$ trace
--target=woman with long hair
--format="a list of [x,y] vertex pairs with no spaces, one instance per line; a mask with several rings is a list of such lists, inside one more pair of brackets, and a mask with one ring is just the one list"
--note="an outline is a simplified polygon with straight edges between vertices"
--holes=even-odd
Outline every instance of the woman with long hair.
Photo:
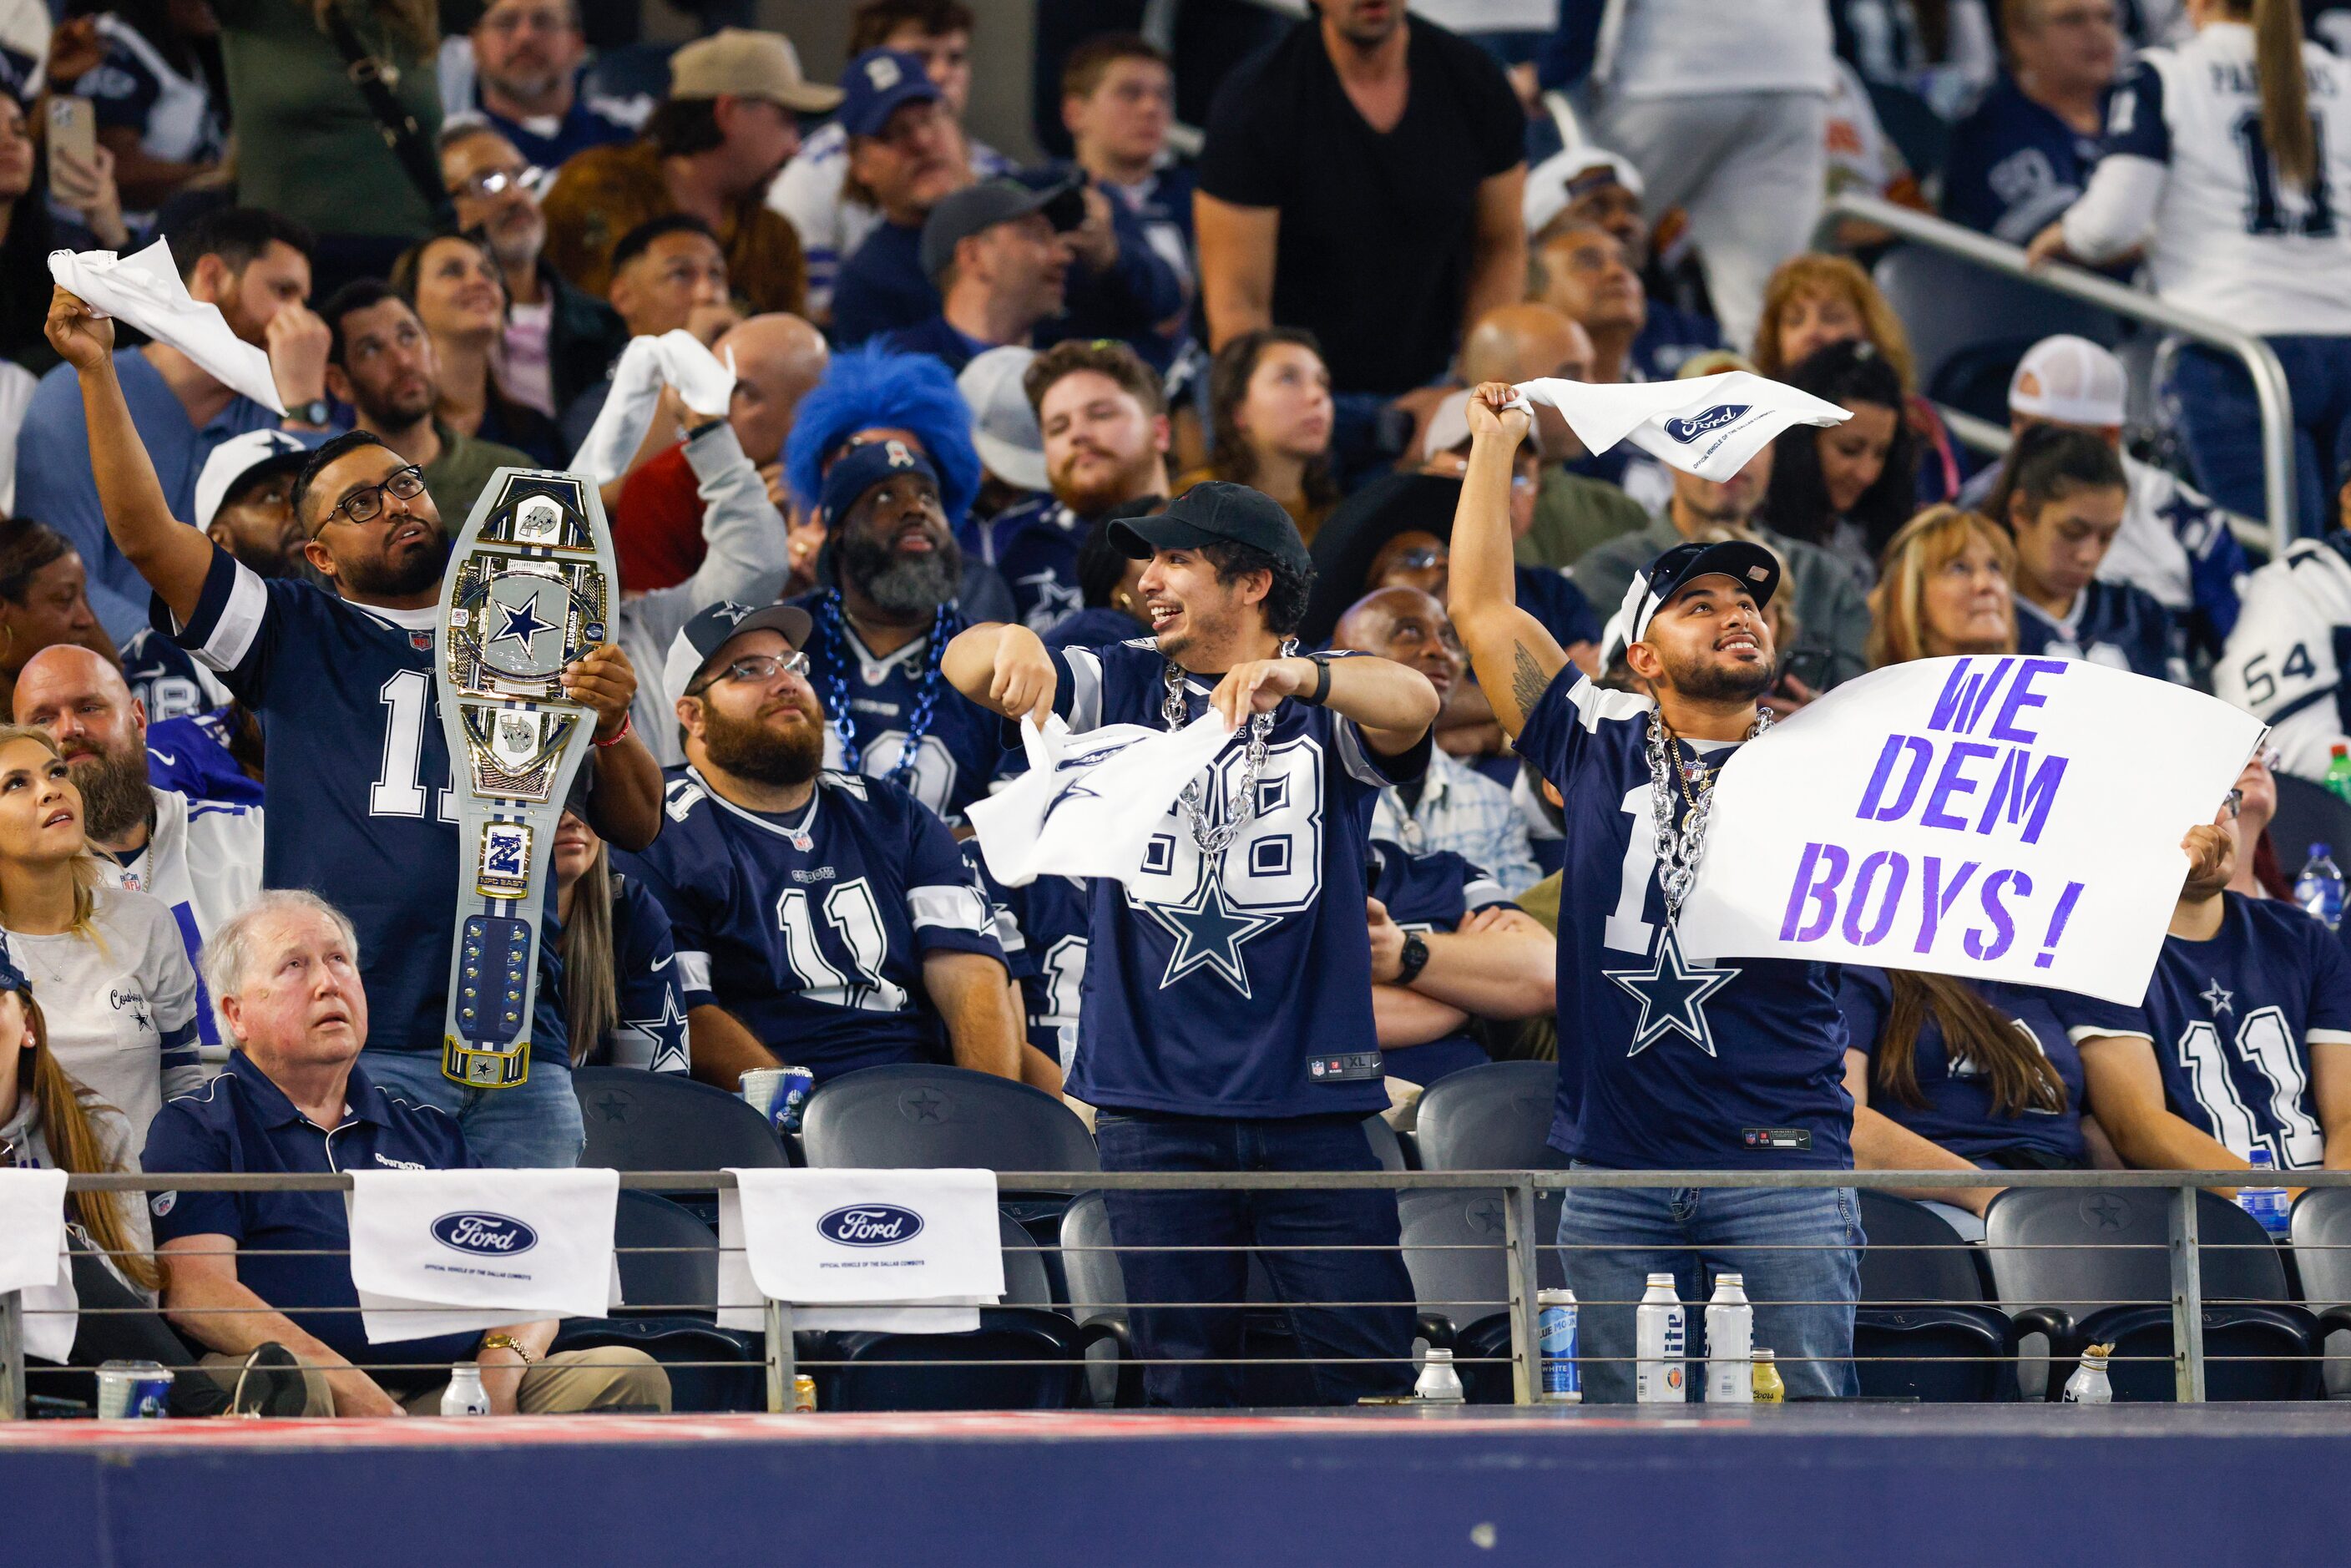
[[1870,597],[1873,623],[1865,655],[1871,669],[1922,658],[1960,654],[1998,654],[2016,652],[2016,626],[2013,593],[2016,551],[2009,536],[1988,518],[1946,504],[1920,512],[1892,537],[1880,559],[1877,583]]
[[1916,510],[1916,438],[1906,423],[1902,384],[1890,361],[1865,339],[1834,342],[1813,352],[1787,371],[1787,383],[1844,408],[1851,417],[1834,427],[1795,426],[1777,437],[1771,482],[1757,518],[1774,532],[1829,548],[1846,559],[1866,581],[1888,540]]
[[64,1071],[125,1117],[131,1138],[143,1145],[147,1125],[166,1098],[201,1087],[195,1013],[196,978],[168,906],[146,894],[105,887],[85,838],[81,794],[50,736],[38,728],[0,726],[0,930],[17,966],[44,998],[45,1043]]
[[1271,497],[1288,510],[1308,543],[1341,497],[1330,460],[1333,414],[1330,379],[1316,336],[1302,328],[1271,327],[1246,332],[1228,341],[1214,359],[1208,377],[1210,442],[1207,465],[1176,481],[1176,495],[1205,479],[1219,479],[1248,485]]
[[392,269],[391,283],[411,304],[433,342],[437,368],[435,416],[466,435],[518,448],[550,467],[563,461],[561,436],[554,422],[538,411],[507,398],[497,379],[507,302],[504,277],[486,244],[468,235],[444,232],[403,252]]
[[[2080,199],[2033,239],[2027,253],[2034,262],[2064,256],[2100,265],[2142,249],[2152,290],[2166,302],[2264,337],[2286,374],[2294,429],[2298,526],[2308,536],[2325,531],[2334,478],[2351,452],[2351,235],[2343,204],[2351,188],[2351,68],[2330,49],[2305,40],[2299,0],[2185,0],[2192,37],[2176,47],[2143,49],[2107,98],[2105,150]],[[2265,511],[2260,411],[2249,372],[2234,354],[2191,342],[2177,357],[2172,386],[2196,482],[2220,506],[2251,517]]]
[[1914,358],[1902,321],[1865,272],[1844,256],[1806,254],[1792,257],[1772,273],[1751,356],[1761,374],[1783,380],[1792,368],[1830,343],[1857,340],[1870,342],[1895,372],[1904,397],[1905,421],[1918,445],[1916,496],[1922,505],[1954,499],[1964,477],[1952,437],[1931,404],[1917,394]]
[[573,1065],[607,1065],[684,1073],[690,1066],[683,985],[676,973],[671,924],[664,908],[640,883],[612,872],[606,844],[576,811],[565,810],[559,820],[554,841],[559,946]]
[[2126,517],[2128,481],[2117,454],[2096,434],[2044,423],[2029,428],[2011,446],[1985,508],[2007,528],[2015,544],[2018,650],[2027,654],[2088,659],[2158,679],[2183,679],[2176,628],[2168,611],[2142,589],[2096,575]]

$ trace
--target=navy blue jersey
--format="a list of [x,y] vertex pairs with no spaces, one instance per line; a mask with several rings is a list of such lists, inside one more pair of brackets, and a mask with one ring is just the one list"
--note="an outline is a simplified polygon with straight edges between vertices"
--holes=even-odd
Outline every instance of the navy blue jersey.
[[2027,97],[2004,72],[1974,110],[1955,127],[1943,175],[1943,214],[1952,220],[2021,246],[2080,198],[2100,153],[2100,132],[2077,132],[2051,110]]
[[149,779],[155,787],[182,793],[191,800],[257,805],[265,803],[264,785],[247,776],[230,751],[229,709],[223,708],[150,725],[146,738]]
[[689,1071],[690,1060],[685,989],[676,957],[671,924],[665,909],[639,878],[613,876],[612,922],[617,1009],[615,1024],[590,1060],[602,1064],[682,1074]]
[[[1664,897],[1657,880],[1646,743],[1650,699],[1599,689],[1570,664],[1553,680],[1527,719],[1517,746],[1564,798],[1564,856],[1557,987],[1562,1073],[1551,1143],[1574,1158],[1611,1168],[1850,1167],[1851,1099],[1842,1084],[1846,1032],[1836,1003],[1834,967],[1778,958],[1704,964],[1666,941]],[[1719,764],[1733,748],[1710,752]]]
[[2310,1044],[2351,1042],[2351,967],[2333,933],[2295,905],[2229,892],[2220,932],[2208,942],[2168,936],[2143,1009],[2171,1111],[2242,1157],[2266,1147],[2280,1169],[2315,1167],[2325,1160],[2325,1139],[2312,1093]]
[[[1907,1104],[1872,1080],[1870,1108],[1961,1158],[1982,1162],[2014,1154],[2068,1166],[2086,1163],[2086,1152],[2080,1125],[2084,1103],[2084,1075],[2076,1042],[2086,1037],[2145,1032],[2136,1009],[2069,993],[1995,982],[1967,982],[1986,1002],[2033,1041],[2064,1084],[2066,1106],[2061,1113],[2030,1109],[2015,1116],[1997,1113],[1983,1069],[1965,1058],[1951,1061],[1940,1025],[1930,1012],[1921,1023],[1913,1049],[1913,1068],[1924,1108]],[[1850,1048],[1876,1058],[1891,1006],[1892,986],[1885,970],[1849,965],[1842,969],[1839,999],[1848,1030]]]
[[[340,908],[356,928],[371,1019],[369,1049],[440,1052],[444,1031],[446,985],[460,889],[456,804],[432,669],[438,608],[400,611],[359,607],[296,579],[264,580],[216,547],[196,612],[174,635],[261,716],[268,736],[263,876],[266,888],[308,888]],[[551,876],[541,915],[540,967],[531,1039],[534,1056],[569,1063]],[[160,626],[172,622],[159,600],[154,610]]]
[[[1374,839],[1370,846],[1371,895],[1384,904],[1392,920],[1405,932],[1454,932],[1469,914],[1491,907],[1513,907],[1494,878],[1454,852],[1440,851],[1416,855],[1394,841]],[[1489,1061],[1482,1047],[1464,1031],[1408,1047],[1389,1048],[1384,1051],[1387,1073],[1426,1085],[1452,1071]]]
[[1007,508],[984,524],[967,525],[965,548],[998,570],[1011,591],[1018,616],[1024,625],[1042,635],[1083,606],[1077,565],[1078,550],[1092,526],[1050,496],[1037,496]]
[[1041,638],[1049,648],[1075,647],[1098,647],[1149,634],[1148,625],[1131,614],[1105,606],[1088,606],[1067,616]]
[[[920,635],[888,655],[875,656],[845,618],[829,626],[826,604],[835,591],[819,590],[791,601],[814,616],[818,628],[808,647],[809,677],[828,715],[827,767],[852,768],[875,778],[892,778],[918,724],[923,728],[912,768],[900,781],[924,804],[943,817],[956,817],[970,801],[985,795],[1005,756],[1004,728],[998,716],[967,699],[937,673],[932,632]],[[963,623],[950,615],[945,635],[949,641]]]
[[[1368,936],[1362,899],[1368,879],[1369,824],[1380,787],[1416,777],[1426,768],[1427,739],[1398,758],[1380,758],[1354,725],[1327,709],[1285,701],[1275,710],[1252,818],[1215,861],[1202,854],[1182,803],[1172,806],[1131,883],[1099,878],[1092,885],[1079,1047],[1069,1092],[1094,1106],[1225,1117],[1265,1118],[1384,1110],[1388,1097],[1378,1080],[1316,1080],[1309,1056],[1375,1051]],[[1100,648],[1056,651],[1056,710],[1079,732],[1115,723],[1161,727],[1165,663],[1149,638]],[[1245,737],[1236,737],[1204,772],[1201,809],[1219,823],[1244,769]],[[1182,686],[1187,718],[1202,714],[1218,676],[1188,676]]]
[[826,771],[798,821],[742,808],[722,799],[695,768],[668,769],[664,831],[642,854],[613,854],[615,868],[643,881],[669,914],[687,1007],[723,1007],[784,1062],[808,1067],[820,1081],[859,1068],[902,1061],[947,1060],[946,1035],[923,982],[923,959],[933,952],[971,952],[1003,961],[985,906],[945,825],[904,789],[859,774]]
[[1029,1043],[1069,1071],[1075,1058],[1087,954],[1091,900],[1087,879],[1046,874],[1024,887],[1008,888],[988,875],[976,839],[963,843],[964,854],[984,895],[989,902],[995,928],[1012,977],[1020,986]]
[[2071,613],[2061,622],[2019,595],[2015,600],[2019,651],[2023,655],[2086,660],[2158,679],[2185,681],[2186,674],[2179,654],[2179,634],[2170,613],[2151,595],[2132,584],[2098,580],[2087,585],[2077,599]]
[[139,631],[122,643],[119,652],[125,685],[143,703],[150,724],[204,713],[221,706],[223,688],[217,677],[204,669],[188,652],[165,632],[151,626]]

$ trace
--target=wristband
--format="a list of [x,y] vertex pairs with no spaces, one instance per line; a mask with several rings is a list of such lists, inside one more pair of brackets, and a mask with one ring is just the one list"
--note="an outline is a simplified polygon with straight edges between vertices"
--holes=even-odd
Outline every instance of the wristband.
[[1327,655],[1312,654],[1305,656],[1315,666],[1317,673],[1316,685],[1311,693],[1299,695],[1295,699],[1308,706],[1321,706],[1325,703],[1332,686],[1331,662]]
[[632,714],[624,714],[623,723],[620,729],[609,739],[594,738],[591,735],[591,744],[598,748],[606,748],[618,744],[631,734],[632,727]]

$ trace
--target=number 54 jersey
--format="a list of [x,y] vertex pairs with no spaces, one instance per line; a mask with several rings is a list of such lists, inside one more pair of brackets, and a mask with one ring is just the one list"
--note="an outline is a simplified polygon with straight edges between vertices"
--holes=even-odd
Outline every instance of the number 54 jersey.
[[612,856],[617,868],[642,880],[669,914],[687,1009],[710,1004],[725,1009],[786,1063],[809,1067],[819,1082],[855,1069],[896,1062],[946,1060],[945,1031],[924,985],[923,960],[934,952],[969,952],[1004,962],[987,908],[945,823],[906,791],[883,780],[829,770],[819,775],[810,805],[795,817],[758,812],[727,801],[690,765],[667,771],[664,831],[644,852]]
[[2334,933],[2293,904],[2228,892],[2220,931],[2208,942],[2168,936],[2144,1007],[2170,1110],[2243,1158],[2265,1147],[2282,1170],[2319,1166],[2326,1153],[2314,1091],[2313,1057],[2351,1044],[2351,965]]

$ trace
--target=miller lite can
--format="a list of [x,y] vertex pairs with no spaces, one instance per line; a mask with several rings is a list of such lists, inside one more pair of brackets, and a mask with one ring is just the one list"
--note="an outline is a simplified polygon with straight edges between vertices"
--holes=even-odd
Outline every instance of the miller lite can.
[[1579,1308],[1573,1290],[1561,1288],[1538,1291],[1541,1402],[1571,1404],[1582,1402],[1578,1358]]

